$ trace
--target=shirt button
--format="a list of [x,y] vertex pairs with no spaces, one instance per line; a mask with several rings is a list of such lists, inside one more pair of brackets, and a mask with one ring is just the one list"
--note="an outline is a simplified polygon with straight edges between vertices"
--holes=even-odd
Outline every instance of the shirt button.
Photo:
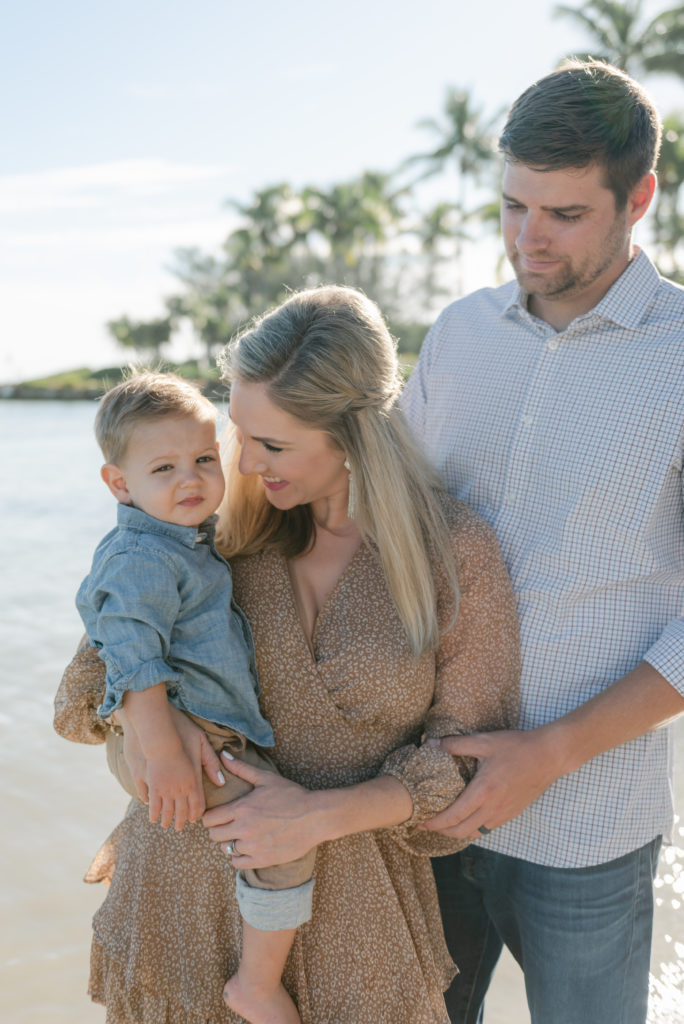
[[559,347],[560,342],[557,338],[553,337],[547,341],[547,345],[548,349],[552,351],[556,351]]

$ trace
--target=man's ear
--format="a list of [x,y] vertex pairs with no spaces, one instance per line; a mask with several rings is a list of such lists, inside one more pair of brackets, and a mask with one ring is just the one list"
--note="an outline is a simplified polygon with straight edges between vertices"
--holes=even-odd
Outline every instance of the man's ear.
[[131,496],[127,488],[124,474],[120,467],[111,463],[104,464],[100,471],[101,477],[111,492],[118,501],[123,504],[130,505],[132,502]]
[[656,184],[656,175],[652,172],[648,172],[637,184],[631,192],[627,201],[627,213],[630,226],[634,224],[644,216],[650,205],[654,195]]

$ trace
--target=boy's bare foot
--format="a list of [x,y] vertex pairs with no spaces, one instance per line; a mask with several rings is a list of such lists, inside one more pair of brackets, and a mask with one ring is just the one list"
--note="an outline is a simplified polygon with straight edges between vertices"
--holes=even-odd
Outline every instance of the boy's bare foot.
[[223,994],[226,1005],[252,1024],[302,1024],[295,1004],[281,983],[276,989],[265,990],[257,985],[248,985],[240,978],[239,971],[226,983]]

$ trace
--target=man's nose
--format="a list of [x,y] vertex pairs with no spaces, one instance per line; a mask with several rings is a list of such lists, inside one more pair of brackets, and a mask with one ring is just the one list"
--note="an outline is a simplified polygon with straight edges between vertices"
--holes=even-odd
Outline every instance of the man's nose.
[[532,252],[544,249],[548,246],[549,239],[548,234],[540,218],[528,212],[522,219],[519,232],[516,241],[516,248],[522,252]]

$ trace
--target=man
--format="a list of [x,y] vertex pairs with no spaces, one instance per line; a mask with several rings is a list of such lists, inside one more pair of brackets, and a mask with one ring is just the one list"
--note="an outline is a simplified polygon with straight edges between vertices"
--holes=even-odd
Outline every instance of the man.
[[405,394],[404,408],[455,495],[467,501],[494,526],[516,590],[522,632],[523,668],[520,731],[442,739],[442,746],[453,754],[477,757],[478,773],[461,797],[429,825],[457,837],[478,837],[463,853],[434,861],[448,943],[461,972],[446,997],[452,1021],[467,1024],[482,1021],[482,1002],[503,942],[523,967],[532,1024],[643,1024],[646,1012],[652,921],[652,884],[660,843],[672,824],[672,798],[668,767],[669,729],[658,728],[684,710],[684,514],[682,494],[684,451],[684,290],[662,279],[630,236],[652,200],[661,124],[651,102],[637,83],[608,64],[572,61],[527,89],[512,107],[499,144],[504,155],[502,231],[517,283],[480,291],[447,307],[429,333]]

